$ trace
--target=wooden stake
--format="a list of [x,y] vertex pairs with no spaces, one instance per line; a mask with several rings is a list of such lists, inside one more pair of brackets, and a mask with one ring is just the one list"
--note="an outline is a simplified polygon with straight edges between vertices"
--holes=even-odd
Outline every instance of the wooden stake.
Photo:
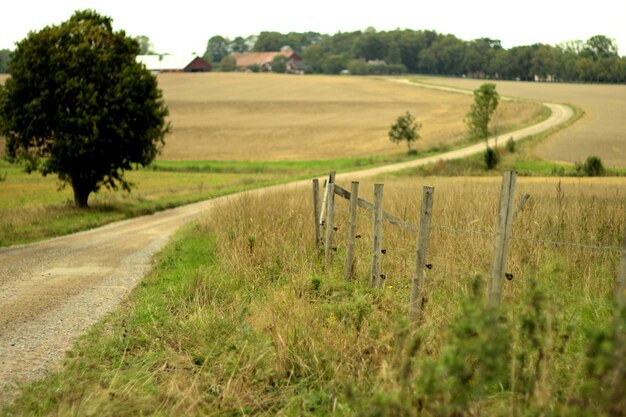
[[328,185],[329,181],[325,179],[323,187],[323,192],[321,212],[319,220],[320,227],[325,225],[326,217],[327,202],[328,192]]
[[516,177],[516,173],[512,171],[506,171],[503,175],[502,185],[500,199],[500,205],[496,229],[496,236],[494,242],[494,256],[490,273],[488,304],[489,307],[498,307],[501,301],[508,246],[514,208],[514,201]]
[[334,223],[334,204],[335,198],[334,187],[335,173],[336,172],[332,171],[329,177],[329,181],[327,185],[328,194],[327,199],[326,227],[325,246],[325,254],[326,264],[329,265],[332,263],[333,256],[332,239],[333,241]]
[[357,222],[358,202],[358,196],[359,182],[352,182],[351,185],[350,206],[349,223],[346,246],[346,258],[344,278],[349,281],[353,279],[355,267],[355,260],[354,251]]
[[373,230],[373,250],[371,276],[371,285],[374,289],[380,287],[381,279],[381,266],[382,254],[383,222],[383,184],[375,184],[374,199]]
[[320,225],[319,188],[319,179],[313,179],[313,213],[315,236],[315,246],[319,254],[321,248],[321,232]]
[[616,297],[617,301],[618,311],[619,313],[624,308],[626,308],[626,226],[624,232],[624,236],[621,245],[621,250],[620,263],[617,280]]
[[414,322],[418,322],[421,318],[421,310],[423,297],[424,271],[429,244],[430,228],[430,223],[432,215],[432,211],[434,194],[434,187],[423,186],[423,195],[420,218],[420,223],[417,246],[415,270],[412,281],[412,287],[409,308],[409,319]]

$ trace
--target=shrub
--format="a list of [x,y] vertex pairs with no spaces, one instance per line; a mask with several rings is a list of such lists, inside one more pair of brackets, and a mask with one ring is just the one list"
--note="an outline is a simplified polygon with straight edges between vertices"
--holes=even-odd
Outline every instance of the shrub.
[[491,170],[494,169],[497,165],[500,159],[499,154],[497,150],[489,147],[488,146],[484,154],[485,162],[485,163],[487,170]]
[[590,176],[591,177],[596,176],[600,176],[604,175],[605,171],[603,164],[600,158],[595,156],[589,156],[585,162],[583,166],[583,170],[586,176]]
[[508,152],[513,153],[516,151],[516,143],[513,139],[513,137],[511,137],[507,140],[506,144],[506,148]]

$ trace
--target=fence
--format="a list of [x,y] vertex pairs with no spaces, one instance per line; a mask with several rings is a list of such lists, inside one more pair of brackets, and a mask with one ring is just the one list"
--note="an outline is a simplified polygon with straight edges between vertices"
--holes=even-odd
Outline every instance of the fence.
[[[349,200],[349,216],[346,243],[346,255],[344,271],[344,279],[349,280],[354,279],[355,252],[356,226],[357,213],[359,208],[369,211],[372,215],[373,237],[372,241],[370,285],[376,288],[381,285],[381,260],[386,251],[383,247],[383,222],[388,222],[417,235],[415,258],[415,268],[413,272],[408,312],[410,320],[416,322],[420,320],[424,294],[424,269],[430,266],[426,261],[428,254],[435,189],[428,186],[423,187],[419,227],[414,225],[383,210],[384,184],[374,184],[374,202],[369,202],[359,197],[359,182],[352,182],[350,192],[335,183],[335,172],[331,172],[323,187],[322,202],[320,206],[320,193],[319,180],[313,179],[313,211],[316,246],[320,254],[324,252],[326,265],[331,265],[336,248],[333,244],[334,232],[338,229],[335,225],[335,196]],[[603,250],[619,250],[621,254],[617,275],[616,296],[617,304],[620,309],[626,306],[626,230],[620,247],[587,245],[585,244],[528,238],[519,238],[511,235],[511,226],[514,219],[523,209],[531,195],[525,194],[515,207],[516,172],[506,171],[503,175],[495,234],[489,234],[493,239],[493,256],[490,269],[487,304],[491,307],[496,307],[501,303],[504,280],[512,278],[505,271],[510,240],[531,240],[545,244]],[[450,228],[439,226],[455,233],[477,233],[474,231]],[[322,239],[322,229],[325,235]]]

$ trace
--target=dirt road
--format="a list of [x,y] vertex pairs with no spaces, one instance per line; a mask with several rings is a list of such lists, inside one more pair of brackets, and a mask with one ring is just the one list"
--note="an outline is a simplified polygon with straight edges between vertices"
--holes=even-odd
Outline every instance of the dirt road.
[[[118,305],[120,301],[142,278],[150,268],[152,256],[164,246],[170,237],[181,225],[207,210],[233,197],[227,196],[109,225],[88,231],[37,243],[0,249],[0,405],[18,393],[14,386],[18,383],[42,377],[61,362],[64,354],[80,334]],[[399,169],[426,164],[442,159],[453,159],[483,151],[485,144],[480,143],[473,146],[433,157],[345,174],[338,175],[338,178],[361,178]],[[547,104],[552,110],[552,116],[543,123],[505,135],[517,139],[551,128],[565,121],[573,114],[569,108],[555,104]],[[310,180],[251,191],[253,193],[310,185]]]

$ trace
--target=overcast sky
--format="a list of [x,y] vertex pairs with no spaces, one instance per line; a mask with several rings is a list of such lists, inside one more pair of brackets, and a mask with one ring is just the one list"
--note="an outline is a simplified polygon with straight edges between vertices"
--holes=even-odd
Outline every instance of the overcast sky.
[[486,37],[500,39],[504,48],[541,42],[554,45],[565,41],[577,39],[584,40],[599,33],[617,41],[621,55],[626,55],[626,0],[601,0],[580,2],[569,0],[532,0],[518,1],[494,0],[315,0],[311,1],[263,0],[171,0],[167,1],[123,0],[14,0],[4,6],[0,26],[0,49],[14,49],[14,43],[22,39],[31,31],[67,20],[75,10],[89,8],[112,17],[115,29],[124,29],[130,36],[145,35],[149,37],[157,52],[180,54],[194,53],[202,54],[210,37],[217,34],[227,37],[246,36],[264,31],[293,32],[313,31],[330,34],[374,27],[378,30],[409,29],[428,29],[443,33],[451,33],[464,40]]

